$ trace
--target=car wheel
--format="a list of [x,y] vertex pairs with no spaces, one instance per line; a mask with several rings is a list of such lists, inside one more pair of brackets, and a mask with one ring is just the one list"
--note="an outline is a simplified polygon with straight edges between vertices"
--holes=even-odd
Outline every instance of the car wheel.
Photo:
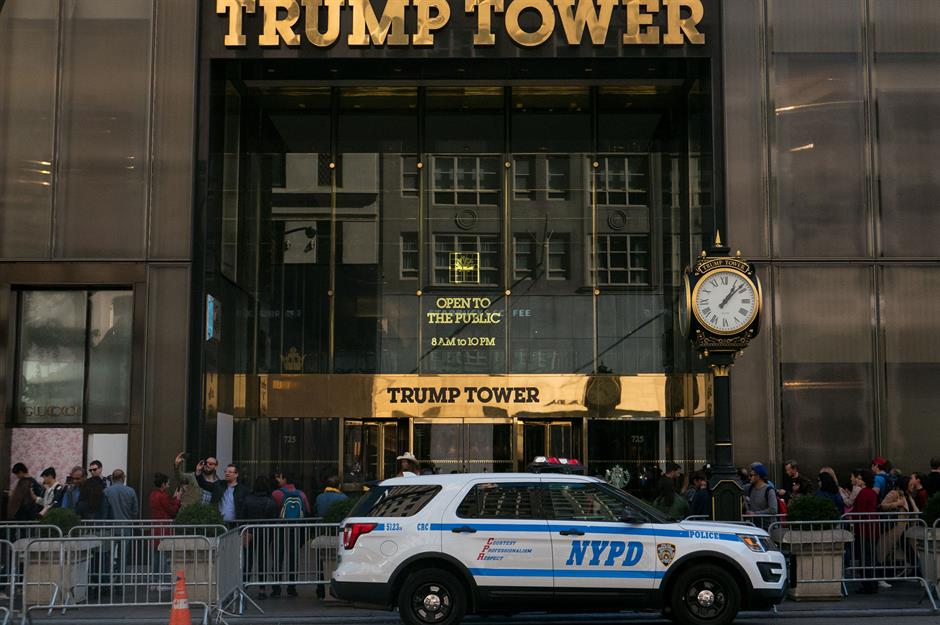
[[428,569],[413,573],[406,579],[400,590],[398,597],[399,614],[404,625],[456,625],[460,623],[466,611],[467,601],[465,588],[455,576],[446,571],[438,569]]
[[672,588],[670,603],[673,618],[683,625],[728,625],[733,621],[739,611],[741,599],[739,589],[733,577],[720,567],[712,565],[693,566],[681,573]]

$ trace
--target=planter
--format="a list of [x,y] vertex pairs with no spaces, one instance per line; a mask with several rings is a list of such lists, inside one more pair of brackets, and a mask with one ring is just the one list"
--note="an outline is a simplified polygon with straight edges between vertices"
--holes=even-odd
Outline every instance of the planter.
[[202,538],[167,538],[161,539],[157,549],[159,557],[165,557],[168,564],[168,570],[164,571],[167,576],[167,582],[174,582],[176,573],[182,570],[185,577],[189,601],[211,605],[215,600],[217,592],[217,581],[214,574],[216,564],[215,555],[219,539],[214,537]]
[[[338,538],[335,536],[323,535],[315,538],[309,542],[309,548],[314,552],[312,558],[321,566],[322,578],[329,582],[336,567],[337,563],[337,558]],[[329,601],[333,602],[338,601],[330,592],[328,586],[325,590],[323,601]]]
[[52,604],[56,585],[59,591],[55,601],[59,604],[85,602],[88,596],[89,571],[94,554],[101,548],[101,542],[95,540],[60,542],[55,540],[43,541],[34,541],[30,539],[20,539],[13,544],[17,564],[22,564],[27,583],[24,592],[24,602],[25,606],[46,605]]
[[798,601],[829,601],[842,599],[841,587],[844,576],[844,556],[846,544],[854,541],[852,533],[843,529],[795,530],[781,528],[774,532],[773,540],[787,553],[791,554],[791,579],[797,580],[796,584],[789,589],[789,596]]
[[905,537],[911,546],[922,560],[923,574],[926,580],[932,585],[936,587],[940,584],[940,528],[928,528],[921,526],[909,527],[905,532]]

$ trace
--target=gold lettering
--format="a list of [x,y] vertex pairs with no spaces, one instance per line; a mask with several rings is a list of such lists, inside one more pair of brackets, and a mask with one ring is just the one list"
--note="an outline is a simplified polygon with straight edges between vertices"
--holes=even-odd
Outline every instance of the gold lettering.
[[613,8],[617,5],[618,0],[597,0],[599,10],[595,13],[593,0],[578,0],[578,5],[576,11],[572,10],[575,0],[555,0],[554,4],[557,8],[565,33],[568,45],[579,45],[583,37],[584,31],[587,26],[593,45],[603,45],[606,40]]
[[660,28],[655,26],[650,26],[653,22],[653,14],[660,12],[660,0],[625,0],[626,12],[626,27],[623,37],[623,45],[656,45],[660,43]]
[[493,11],[502,13],[504,9],[504,0],[466,0],[465,7],[465,13],[477,12],[477,31],[474,35],[473,45],[484,46],[488,46],[495,45],[495,36],[492,32],[492,15]]
[[[300,16],[300,8],[297,0],[261,0],[261,5],[264,11],[264,18],[263,33],[259,37],[259,46],[278,46],[282,39],[289,46],[296,46],[300,44],[300,36],[292,30]],[[286,18],[282,19],[278,17],[279,9],[284,9],[288,12]]]
[[[542,44],[552,35],[555,25],[555,14],[548,0],[513,0],[506,11],[505,18],[505,26],[510,37],[521,46],[530,47]],[[541,25],[537,30],[531,33],[524,30],[519,23],[519,18],[522,12],[527,9],[532,9],[540,13]]]
[[[431,31],[437,30],[446,25],[449,20],[451,13],[449,2],[446,0],[414,0],[414,3],[417,8],[418,15],[417,22],[417,33],[413,36],[412,41],[413,45],[418,46],[432,46],[434,41],[434,36]],[[432,8],[436,10],[437,14],[432,18],[430,14]]]
[[[697,25],[701,20],[704,14],[704,10],[701,0],[663,0],[668,9],[667,18],[668,25],[666,34],[663,39],[663,43],[671,45],[682,45],[684,41],[683,34],[691,44],[701,45],[705,43],[705,36],[697,29]],[[681,18],[682,7],[688,8],[691,13],[690,17]]]
[[[345,0],[303,0],[303,5],[306,13],[305,26],[306,37],[310,43],[318,47],[328,47],[334,44],[339,37],[340,29],[340,12]],[[327,32],[321,33],[319,29],[319,9],[321,4],[325,4],[327,11]]]
[[244,12],[254,13],[256,9],[255,0],[217,0],[216,12],[220,15],[228,13],[228,31],[224,39],[224,46],[245,46],[247,42],[243,27]]
[[[352,31],[348,38],[348,45],[353,46],[367,46],[371,43],[375,45],[384,45],[387,39],[388,45],[408,45],[410,36],[405,33],[405,8],[410,5],[410,0],[388,0],[382,15],[381,19],[377,19],[369,0],[349,0],[349,6],[353,8],[352,25]],[[366,35],[366,28],[370,31]]]

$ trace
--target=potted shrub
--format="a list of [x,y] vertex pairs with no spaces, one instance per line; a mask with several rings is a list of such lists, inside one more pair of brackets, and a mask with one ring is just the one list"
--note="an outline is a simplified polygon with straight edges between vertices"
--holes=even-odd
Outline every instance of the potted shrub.
[[[48,529],[40,532],[38,539],[22,538],[14,542],[14,549],[22,559],[28,582],[24,590],[24,602],[26,606],[51,604],[58,586],[58,600],[76,603],[86,600],[89,580],[89,563],[94,551],[100,547],[100,541],[90,540],[59,542],[60,533]],[[42,525],[57,527],[63,537],[68,535],[69,531],[81,522],[79,515],[69,508],[53,508],[42,518]]]
[[790,554],[791,579],[798,581],[788,591],[794,600],[841,600],[841,581],[813,581],[818,580],[841,580],[843,576],[845,544],[853,542],[853,534],[840,525],[832,522],[840,520],[840,514],[833,502],[827,499],[812,495],[805,495],[794,500],[788,509],[787,524],[775,530],[773,538],[786,553]]
[[154,532],[154,536],[176,536],[169,540],[160,540],[157,546],[156,565],[161,576],[160,585],[169,584],[172,575],[181,570],[184,572],[190,600],[195,602],[210,603],[215,596],[213,568],[215,564],[214,556],[218,542],[217,536],[223,531],[224,521],[217,507],[209,504],[193,503],[182,507],[173,522],[173,526],[202,526],[201,530],[191,529],[176,531],[170,526],[163,528],[157,527]]
[[[312,540],[309,546],[313,553],[314,561],[320,564],[324,580],[329,581],[336,566],[337,552],[339,541],[338,534],[331,532],[325,532]],[[358,502],[359,498],[350,498],[333,503],[327,510],[322,519],[322,523],[339,525]],[[327,591],[322,598],[329,601],[335,600]]]

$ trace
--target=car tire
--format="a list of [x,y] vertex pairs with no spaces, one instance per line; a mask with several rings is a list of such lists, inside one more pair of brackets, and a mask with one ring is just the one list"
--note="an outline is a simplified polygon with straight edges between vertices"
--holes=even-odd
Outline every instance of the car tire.
[[740,590],[734,578],[723,568],[713,565],[692,566],[680,574],[671,590],[670,605],[673,620],[683,625],[730,625],[740,609],[741,601]]
[[466,590],[463,584],[452,574],[444,570],[431,568],[414,572],[406,578],[398,594],[398,606],[400,618],[405,625],[458,625],[465,615],[467,604]]

